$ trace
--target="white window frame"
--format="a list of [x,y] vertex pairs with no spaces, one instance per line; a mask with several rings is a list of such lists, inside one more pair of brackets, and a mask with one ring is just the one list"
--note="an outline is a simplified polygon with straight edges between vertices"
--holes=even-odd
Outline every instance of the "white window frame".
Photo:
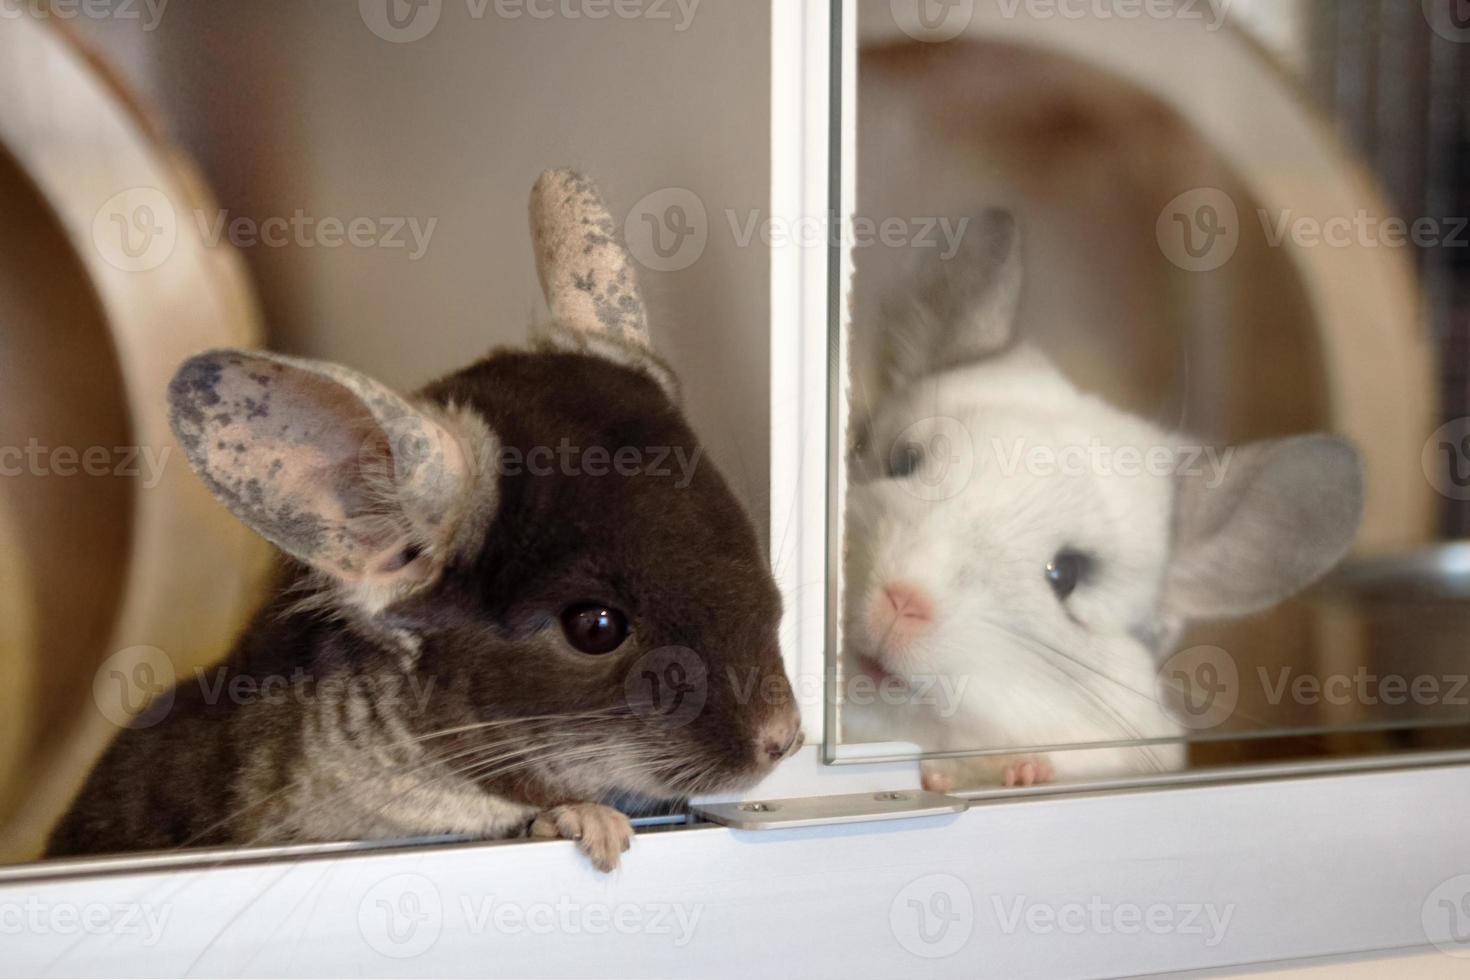
[[[1462,816],[1470,810],[1470,780],[1459,766],[980,803],[955,816],[754,833],[706,825],[640,835],[619,873],[601,876],[565,841],[283,848],[0,870],[0,974],[19,976],[483,976],[872,976],[979,977],[1136,975],[1347,957],[1432,953],[1425,923],[1462,898],[1470,852]],[[16,936],[19,916],[36,916],[48,929]],[[89,934],[76,923],[90,914],[116,927]],[[697,920],[683,936],[674,929],[679,915]],[[510,919],[486,917],[505,905]]]
[[[974,800],[963,814],[746,832],[701,823],[648,828],[613,876],[600,875],[565,841],[341,844],[61,862],[0,870],[0,975],[498,975],[901,976],[1129,975],[1352,956],[1432,952],[1438,903],[1470,893],[1470,768],[1458,752],[1399,759],[1379,771],[1346,772],[1298,766],[1180,775],[1186,785]],[[827,250],[792,247],[772,254],[772,554],[789,603],[783,638],[814,743],[824,736],[825,685],[831,604],[828,488],[830,379],[846,377],[843,352],[828,349],[828,315],[838,308]],[[832,140],[828,0],[772,0],[773,213],[827,219]],[[758,790],[763,798],[895,789],[916,784],[913,762],[824,765],[815,744]],[[844,164],[842,215],[851,212],[851,117],[838,129]],[[1215,936],[1207,918],[1182,921],[1196,907],[1230,914],[1230,925]],[[845,6],[843,51],[855,51],[851,0]],[[47,927],[15,932],[16,917],[34,915]],[[698,919],[687,937],[677,931],[680,913]],[[149,931],[147,915],[168,917],[160,932]],[[837,76],[851,92],[852,58]],[[474,918],[506,905],[509,917]],[[839,284],[851,270],[838,258]]]

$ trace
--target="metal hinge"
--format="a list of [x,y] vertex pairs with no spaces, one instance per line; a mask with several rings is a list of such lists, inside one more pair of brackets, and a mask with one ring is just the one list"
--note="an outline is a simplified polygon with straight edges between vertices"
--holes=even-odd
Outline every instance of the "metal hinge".
[[696,805],[690,808],[694,816],[718,824],[741,830],[772,830],[825,825],[938,816],[963,812],[968,806],[967,800],[923,790],[896,791]]

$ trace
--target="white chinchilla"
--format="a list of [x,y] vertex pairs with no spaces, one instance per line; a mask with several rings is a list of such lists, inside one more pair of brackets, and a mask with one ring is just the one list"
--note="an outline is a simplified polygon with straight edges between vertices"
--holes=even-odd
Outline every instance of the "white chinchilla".
[[1355,535],[1363,500],[1356,448],[1342,438],[1318,433],[1224,449],[1203,447],[1081,391],[1036,350],[1014,336],[1023,268],[1016,223],[1008,212],[992,210],[973,220],[962,247],[950,259],[928,258],[909,287],[883,308],[885,394],[859,429],[849,493],[843,664],[843,719],[849,741],[905,740],[936,752],[1016,747],[1016,753],[925,762],[925,785],[939,790],[985,784],[1026,785],[1168,771],[1184,766],[1184,745],[1171,742],[1037,753],[1036,747],[1175,738],[1187,732],[1158,691],[1156,672],[1189,621],[1236,617],[1266,609],[1316,580],[1344,556]]

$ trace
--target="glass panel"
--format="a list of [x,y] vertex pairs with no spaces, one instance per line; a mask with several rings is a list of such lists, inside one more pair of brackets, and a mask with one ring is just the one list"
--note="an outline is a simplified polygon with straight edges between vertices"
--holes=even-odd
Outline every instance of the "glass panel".
[[943,789],[1154,777],[1207,766],[1470,745],[1470,604],[1470,416],[1470,192],[1466,102],[1470,33],[1460,2],[1284,0],[1256,3],[937,3],[858,2],[856,204],[849,231],[854,280],[833,339],[850,365],[832,429],[847,450],[831,494],[844,523],[839,543],[841,621],[832,628],[831,759],[926,756],[925,783]]

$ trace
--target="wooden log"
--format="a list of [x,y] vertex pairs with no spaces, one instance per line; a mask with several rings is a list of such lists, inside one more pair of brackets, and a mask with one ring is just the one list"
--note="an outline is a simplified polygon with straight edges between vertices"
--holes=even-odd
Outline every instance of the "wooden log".
[[[45,557],[46,574],[31,592],[51,598],[42,632],[57,621],[56,596],[81,614],[101,602],[108,610],[99,641],[76,650],[57,649],[58,661],[42,663],[44,698],[34,708],[47,727],[23,758],[7,760],[26,789],[18,809],[0,831],[0,861],[32,857],[93,762],[118,728],[93,692],[94,673],[104,661],[124,675],[147,647],[164,651],[177,677],[218,658],[255,604],[269,565],[269,550],[218,506],[184,463],[166,422],[164,392],[175,367],[193,352],[220,345],[258,345],[262,336],[258,312],[238,254],[206,240],[195,215],[213,210],[192,168],[161,141],[110,77],[52,23],[25,16],[0,20],[0,148],[27,185],[0,190],[10,200],[34,194],[71,260],[48,273],[53,288],[90,299],[95,323],[55,323],[42,316],[32,324],[71,331],[65,358],[35,357],[49,372],[11,371],[15,383],[0,390],[1,415],[29,411],[67,390],[78,417],[67,438],[116,440],[117,432],[102,424],[119,413],[125,448],[162,465],[113,476],[106,494],[107,519],[125,522],[120,546],[94,562],[88,552],[65,547],[66,529],[53,511],[44,525],[25,529],[29,557]],[[54,348],[16,336],[0,308],[0,358]],[[114,392],[78,383],[63,372],[70,367],[118,379]],[[59,491],[89,477],[25,474],[18,486],[44,479]],[[66,512],[73,521],[97,516],[85,500]],[[0,286],[0,301],[16,292]]]

